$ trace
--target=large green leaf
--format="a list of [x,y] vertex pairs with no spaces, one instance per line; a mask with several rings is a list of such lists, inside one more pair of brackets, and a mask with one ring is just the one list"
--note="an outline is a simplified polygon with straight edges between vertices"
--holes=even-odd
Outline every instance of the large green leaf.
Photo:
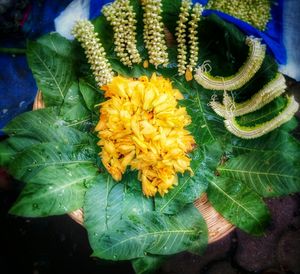
[[292,162],[296,165],[300,163],[300,142],[288,133],[282,130],[276,130],[268,134],[259,138],[248,140],[243,139],[235,137],[232,138],[231,145],[232,151],[229,153],[233,154],[229,157],[234,157],[243,154],[251,152],[255,152],[259,153],[264,152],[271,152],[284,155],[284,159],[288,159],[288,163]]
[[62,106],[60,109],[60,116],[62,116],[65,121],[68,121],[73,124],[73,127],[83,131],[89,131],[91,127],[91,113],[87,108],[84,100],[79,89],[79,86],[77,82],[74,82],[70,87],[67,92]]
[[31,178],[42,169],[49,166],[58,167],[69,165],[67,166],[82,164],[94,164],[97,156],[95,149],[95,147],[88,144],[79,144],[73,145],[50,142],[48,143],[44,143],[33,146],[17,155],[12,163],[9,168],[10,173],[14,175],[15,178],[20,180],[27,181]]
[[22,136],[14,135],[16,136],[11,136],[7,139],[0,143],[2,143],[8,150],[10,147],[11,152],[13,151],[16,153],[22,151],[27,148],[33,145],[39,144],[41,142],[38,140],[34,139],[31,137]]
[[91,80],[85,79],[80,79],[79,82],[79,88],[86,105],[87,108],[92,112],[96,112],[97,108],[95,108],[96,105],[103,102],[104,101],[104,97],[102,93]]
[[245,182],[241,182],[228,178],[222,178],[215,176],[210,182],[207,193],[209,200],[215,209],[225,217],[225,218],[238,227],[249,233],[257,235],[261,235],[265,228],[269,219],[269,215],[268,210],[261,197],[246,186]]
[[122,260],[131,259],[144,256],[148,253],[152,254],[167,255],[174,254],[189,249],[195,251],[200,250],[207,240],[207,228],[198,210],[191,205],[176,215],[169,216],[155,212],[147,212],[142,215],[130,215],[127,220],[122,220],[112,229],[99,237],[97,243],[97,248],[94,248],[93,255],[104,259],[117,260]]
[[241,181],[245,183],[258,193],[264,197],[272,197],[285,195],[300,191],[300,171],[293,163],[288,161],[283,154],[271,152],[254,152],[252,153],[244,154],[231,159],[221,166],[218,169],[222,177],[227,176],[232,178],[236,181]]
[[[113,180],[110,174],[104,173],[97,176],[96,184],[87,191],[84,207],[84,223],[89,235],[89,239],[91,246],[95,251],[98,247],[98,239],[101,234],[115,228],[121,219],[132,214],[138,215],[153,210],[153,203],[151,199],[148,199],[143,196],[140,187],[140,182],[138,182],[136,178],[128,175],[122,182],[118,183]],[[130,179],[132,180],[131,184],[138,184],[139,190],[134,189],[127,185],[127,183]]]
[[68,40],[56,33],[52,33],[42,37],[34,42],[32,41],[28,42],[27,49],[27,56],[29,65],[37,82],[38,87],[43,93],[43,98],[47,106],[56,106],[62,103],[67,92],[72,83],[76,78],[75,70],[76,66],[74,60],[76,55],[74,49],[74,44]]
[[[114,200],[117,196],[116,192],[111,199],[116,203],[112,208],[117,210],[113,210],[108,206],[109,200],[109,195],[113,187],[116,187],[119,191],[119,186],[113,180],[111,176],[107,174],[100,174],[96,180],[96,184],[87,191],[85,199],[83,208],[84,212],[84,225],[87,230],[90,243],[93,249],[93,247],[100,234],[108,230],[108,225],[114,225],[115,220],[119,221],[121,217],[120,215],[121,213],[118,200]],[[122,192],[121,197],[122,199]]]
[[68,213],[82,207],[86,190],[86,185],[91,183],[96,177],[98,170],[93,164],[71,164],[63,166],[48,166],[41,170],[33,177],[29,181],[21,193],[18,199],[11,209],[10,213],[21,216],[32,217],[40,217],[52,215],[58,215]]
[[40,142],[57,142],[69,144],[70,143],[78,143],[79,140],[84,140],[89,138],[88,134],[79,131],[72,127],[78,126],[77,122],[68,123],[58,116],[58,108],[46,108],[24,113],[18,116],[9,123],[4,129],[5,133],[11,136],[20,136],[25,137],[36,140]]
[[15,150],[9,146],[8,142],[6,141],[2,141],[0,144],[0,166],[6,166],[11,161],[13,156],[14,156],[15,152]]

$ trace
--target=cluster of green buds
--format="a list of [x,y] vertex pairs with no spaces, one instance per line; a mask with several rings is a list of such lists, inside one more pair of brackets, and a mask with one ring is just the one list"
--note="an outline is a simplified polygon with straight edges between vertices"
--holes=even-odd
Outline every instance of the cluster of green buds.
[[[196,3],[193,7],[190,15],[190,12],[192,4],[191,0],[183,0],[180,10],[179,19],[177,22],[176,32],[176,36],[178,47],[178,53],[177,57],[178,63],[178,72],[180,76],[186,73],[186,78],[189,78],[188,74],[192,75],[191,73],[196,66],[198,62],[199,45],[198,38],[198,29],[199,23],[203,10],[202,4]],[[187,60],[188,51],[189,49],[189,60]],[[188,50],[187,39],[188,40],[189,48]],[[191,21],[188,20],[191,15]],[[188,30],[188,38],[187,35],[187,28]],[[188,23],[189,27],[186,27]]]
[[176,32],[176,36],[178,47],[178,53],[177,57],[178,67],[178,71],[179,75],[181,75],[185,74],[187,63],[187,49],[186,36],[187,24],[186,24],[189,18],[190,12],[189,14],[192,3],[191,0],[183,0],[182,3],[180,10],[179,19],[177,22]]
[[188,69],[191,71],[195,68],[198,62],[199,45],[198,36],[198,27],[201,15],[202,15],[203,9],[202,5],[198,3],[196,3],[193,7],[191,15],[191,19],[189,22],[190,27],[189,28],[189,35],[190,53]]
[[113,29],[114,33],[114,39],[115,51],[120,60],[124,65],[128,66],[132,66],[132,64],[141,62],[141,58],[136,46],[137,42],[136,37],[136,23],[137,25],[136,15],[134,12],[129,0],[117,0],[110,4],[103,7],[102,12],[110,23]]
[[111,81],[113,77],[113,72],[111,66],[106,57],[105,51],[101,43],[99,37],[98,39],[97,34],[94,30],[94,26],[90,21],[86,20],[78,20],[72,30],[72,34],[81,44],[84,49],[89,63],[93,72],[96,81],[99,87],[103,86]]
[[144,28],[144,33],[143,33],[145,45],[149,55],[149,62],[156,67],[159,65],[167,66],[168,62],[169,62],[168,58],[167,47],[165,37],[164,29],[164,25],[162,21],[162,5],[161,0],[142,0],[142,5],[144,12],[143,16]]
[[271,4],[272,6],[271,0],[234,0],[230,1],[224,0],[210,0],[208,3],[207,8],[221,11],[227,13],[244,21],[252,25],[261,30],[265,30],[267,24],[271,18]]

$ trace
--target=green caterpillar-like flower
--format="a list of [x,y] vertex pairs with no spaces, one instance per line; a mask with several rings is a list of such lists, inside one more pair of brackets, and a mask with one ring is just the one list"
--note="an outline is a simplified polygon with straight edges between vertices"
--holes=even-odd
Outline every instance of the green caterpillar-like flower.
[[187,63],[187,51],[186,36],[187,24],[186,24],[189,18],[189,12],[192,4],[191,0],[183,0],[182,3],[180,10],[179,19],[177,22],[176,33],[177,42],[178,46],[178,53],[177,57],[178,67],[178,71],[179,75],[181,75],[185,74]]
[[195,68],[198,62],[199,45],[198,36],[198,31],[197,31],[201,15],[203,11],[203,8],[201,4],[197,3],[196,3],[193,8],[192,10],[191,19],[189,22],[190,27],[189,28],[189,37],[190,51],[190,55],[188,68],[191,72]]
[[283,75],[279,73],[277,73],[274,79],[267,84],[259,91],[253,95],[250,99],[245,101],[241,103],[237,103],[230,97],[225,90],[222,104],[214,100],[209,104],[215,112],[219,115],[223,117],[232,116],[238,117],[255,111],[261,108],[285,92],[286,86],[285,79]]
[[260,137],[266,134],[279,127],[283,124],[287,122],[292,118],[299,108],[299,104],[295,100],[293,96],[289,97],[287,96],[288,103],[283,111],[279,115],[267,122],[257,125],[253,127],[248,127],[239,125],[234,116],[228,117],[224,122],[226,127],[228,131],[237,136],[244,139],[252,139]]
[[115,51],[120,60],[124,65],[128,66],[132,66],[133,63],[141,63],[141,58],[138,51],[136,47],[137,42],[136,37],[136,24],[137,22],[135,18],[136,16],[130,4],[130,0],[117,0],[109,5],[103,6],[102,12],[110,23],[113,28],[114,33],[114,37]]
[[215,90],[220,90],[222,91],[227,90],[229,91],[238,89],[245,85],[255,74],[261,66],[264,59],[266,50],[266,46],[260,43],[259,39],[252,37],[246,37],[246,43],[249,47],[249,53],[248,57],[246,61],[240,68],[237,73],[233,75],[228,77],[214,76],[210,75],[206,68],[207,63],[197,69],[194,77],[196,81],[206,89]]
[[84,49],[89,63],[93,72],[96,81],[99,87],[103,86],[111,81],[113,77],[113,72],[111,66],[106,57],[105,51],[101,43],[99,37],[98,39],[97,34],[94,30],[94,27],[90,21],[86,20],[79,20],[75,25],[72,30],[72,34],[81,44]]
[[162,11],[162,5],[161,0],[142,0],[142,5],[144,12],[143,18],[144,26],[144,33],[143,33],[145,45],[149,55],[149,62],[153,64],[156,68],[159,65],[167,66],[168,62],[168,57],[166,41],[165,42],[164,26],[161,15]]
[[271,18],[271,0],[233,0],[229,1],[225,0],[209,0],[207,7],[209,9],[213,9],[221,11],[229,14],[251,24],[257,28],[261,30],[265,30],[267,24]]

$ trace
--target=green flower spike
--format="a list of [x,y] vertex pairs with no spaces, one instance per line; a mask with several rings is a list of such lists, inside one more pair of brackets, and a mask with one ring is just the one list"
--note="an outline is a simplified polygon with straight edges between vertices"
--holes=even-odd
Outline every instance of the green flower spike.
[[190,51],[190,55],[188,69],[192,72],[193,70],[196,66],[198,62],[199,45],[198,36],[198,31],[197,31],[201,15],[203,11],[203,8],[201,4],[197,3],[196,3],[193,8],[192,10],[191,19],[189,22],[190,27],[189,28],[189,37]]
[[94,27],[90,21],[86,20],[79,20],[75,25],[72,31],[72,35],[79,41],[84,49],[89,63],[93,72],[96,81],[99,87],[103,86],[112,80],[113,76],[113,72],[111,66],[106,57],[105,51],[97,35],[94,31]]
[[114,39],[115,51],[120,60],[124,65],[128,66],[132,66],[133,63],[140,63],[141,59],[140,55],[136,47],[137,42],[136,37],[136,15],[134,12],[129,0],[117,0],[109,5],[103,6],[102,12],[110,23],[113,29],[114,33]]
[[144,12],[144,16],[143,20],[144,24],[144,33],[143,33],[145,45],[149,55],[149,62],[156,67],[159,65],[167,66],[168,62],[168,57],[167,48],[164,31],[164,25],[162,21],[162,5],[161,0],[142,0],[142,5]]
[[185,74],[187,63],[187,49],[186,38],[187,24],[186,24],[189,18],[189,12],[192,4],[191,0],[183,0],[182,3],[180,10],[179,19],[177,22],[176,32],[176,36],[178,47],[178,52],[177,56],[178,64],[178,71],[179,75],[181,75]]

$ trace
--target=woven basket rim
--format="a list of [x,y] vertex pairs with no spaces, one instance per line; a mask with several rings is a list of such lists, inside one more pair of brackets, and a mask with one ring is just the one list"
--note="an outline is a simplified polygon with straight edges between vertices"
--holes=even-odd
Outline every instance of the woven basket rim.
[[[210,244],[215,242],[221,239],[226,236],[235,229],[235,226],[227,221],[224,217],[215,210],[208,200],[207,195],[204,193],[197,199],[194,202],[195,207],[199,210],[203,217],[206,222],[208,230],[208,243]],[[78,209],[68,214],[70,218],[71,218],[80,225],[84,226],[84,216],[83,209]],[[41,91],[38,91],[33,104],[33,110],[45,108],[45,104],[44,104]]]

